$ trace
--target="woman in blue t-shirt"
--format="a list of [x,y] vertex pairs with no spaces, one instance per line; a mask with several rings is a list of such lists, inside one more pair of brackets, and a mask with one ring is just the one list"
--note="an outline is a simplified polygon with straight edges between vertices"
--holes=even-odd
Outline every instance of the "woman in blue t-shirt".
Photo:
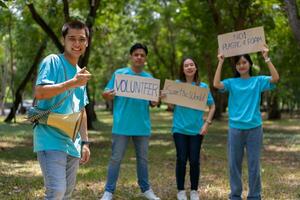
[[247,199],[261,199],[260,159],[260,151],[262,144],[262,138],[263,134],[262,127],[262,120],[260,111],[261,93],[265,91],[273,89],[276,86],[273,84],[279,81],[279,74],[268,56],[269,49],[265,46],[262,51],[262,55],[268,66],[271,76],[252,76],[252,61],[249,55],[247,54],[234,57],[235,69],[235,77],[226,79],[221,82],[221,73],[224,60],[224,55],[220,54],[218,56],[219,63],[218,64],[214,79],[214,87],[223,91],[227,91],[229,95],[228,105],[229,117],[228,144],[228,156],[230,179],[230,184],[231,192],[229,196],[231,200],[241,200],[242,188],[242,182],[241,178],[242,174],[242,163],[244,151],[246,147],[248,160],[249,188]]
[[[204,111],[194,109],[177,105],[168,105],[174,107],[172,131],[175,144],[176,148],[177,157],[176,162],[176,179],[178,192],[177,197],[178,200],[186,200],[187,198],[184,186],[186,167],[187,160],[189,160],[190,166],[190,179],[191,185],[190,200],[199,200],[198,187],[199,178],[200,172],[200,163],[199,161],[201,144],[204,136],[208,131],[208,126],[211,124],[215,109],[214,101],[210,93],[208,95],[207,104],[209,108],[209,112],[207,117],[204,122],[203,117]],[[192,85],[196,85],[203,88],[209,88],[206,84],[200,81],[198,74],[198,66],[196,62],[191,58],[186,58],[182,60],[180,67],[180,76],[178,82],[184,82]]]

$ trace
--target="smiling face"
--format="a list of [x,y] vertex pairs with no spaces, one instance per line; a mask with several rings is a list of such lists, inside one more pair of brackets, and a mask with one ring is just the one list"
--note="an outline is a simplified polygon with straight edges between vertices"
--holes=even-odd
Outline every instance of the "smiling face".
[[245,77],[251,75],[249,74],[249,70],[251,66],[251,65],[247,59],[244,56],[240,57],[240,58],[236,64],[236,69],[238,73],[239,73],[241,77]]
[[186,59],[183,63],[183,70],[184,74],[186,77],[186,79],[191,78],[193,80],[195,75],[197,71],[197,68],[193,60],[191,59]]
[[88,46],[88,39],[86,35],[86,33],[84,29],[75,29],[69,28],[68,31],[63,40],[64,48],[64,53],[66,57],[72,60],[76,59],[78,60],[81,55],[84,54],[85,51],[87,46]]

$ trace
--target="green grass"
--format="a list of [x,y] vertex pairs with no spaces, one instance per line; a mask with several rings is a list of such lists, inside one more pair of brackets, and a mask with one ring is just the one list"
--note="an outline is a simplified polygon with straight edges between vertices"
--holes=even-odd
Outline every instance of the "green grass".
[[[293,200],[300,199],[300,128],[299,119],[286,119],[278,121],[264,121],[264,145],[262,155],[262,165],[261,169],[263,188],[263,200]],[[36,156],[32,151],[32,131],[31,126],[23,121],[22,117],[18,117],[18,124],[6,124],[0,121],[0,199],[42,199],[44,191],[40,168],[36,160]],[[175,164],[175,150],[170,131],[172,117],[171,113],[158,109],[153,109],[151,113],[152,118],[153,134],[150,141],[149,166],[151,184],[154,190],[163,200],[176,199]],[[99,122],[95,123],[96,131],[89,132],[92,143],[91,148],[92,155],[89,163],[79,168],[76,189],[73,195],[74,199],[98,199],[103,192],[111,149],[111,128],[112,118],[109,112],[99,110],[98,115]],[[215,121],[204,141],[201,153],[201,166],[200,191],[202,199],[211,200],[226,199],[229,191],[226,149],[227,121]],[[128,199],[133,200],[143,199],[136,181],[135,156],[133,145],[130,144],[122,164],[116,192],[114,197],[118,200]],[[244,161],[243,170],[243,176],[245,192],[243,194],[245,199],[247,190],[247,165]],[[189,189],[189,181],[187,176],[186,185]]]

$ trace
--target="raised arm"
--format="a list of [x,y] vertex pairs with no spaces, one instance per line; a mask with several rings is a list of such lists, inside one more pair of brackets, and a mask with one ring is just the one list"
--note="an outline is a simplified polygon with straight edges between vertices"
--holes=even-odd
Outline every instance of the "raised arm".
[[224,89],[224,85],[221,81],[221,77],[222,69],[224,61],[224,59],[225,59],[223,54],[218,54],[218,65],[215,73],[214,80],[213,84],[215,88],[220,89]]
[[86,84],[91,77],[91,74],[87,71],[85,67],[79,71],[75,76],[75,77],[71,79],[61,83],[50,85],[37,85],[35,88],[35,98],[38,99],[49,99],[66,91],[67,90],[81,86],[86,85]]
[[270,82],[272,83],[276,83],[278,82],[280,78],[278,73],[275,67],[271,61],[271,60],[268,55],[269,50],[267,46],[268,45],[264,45],[262,52],[262,55],[264,59],[267,64],[272,78],[271,78]]

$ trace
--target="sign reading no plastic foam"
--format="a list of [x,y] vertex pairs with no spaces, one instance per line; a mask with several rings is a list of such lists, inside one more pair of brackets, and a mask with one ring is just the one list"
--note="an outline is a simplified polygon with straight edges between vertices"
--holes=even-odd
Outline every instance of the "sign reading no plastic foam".
[[256,52],[258,52],[262,50],[263,46],[266,42],[265,41],[265,36],[263,27],[261,26],[262,27],[258,27],[229,33],[218,35],[218,41],[219,49],[220,53],[224,54],[225,57],[229,57],[244,54]]

